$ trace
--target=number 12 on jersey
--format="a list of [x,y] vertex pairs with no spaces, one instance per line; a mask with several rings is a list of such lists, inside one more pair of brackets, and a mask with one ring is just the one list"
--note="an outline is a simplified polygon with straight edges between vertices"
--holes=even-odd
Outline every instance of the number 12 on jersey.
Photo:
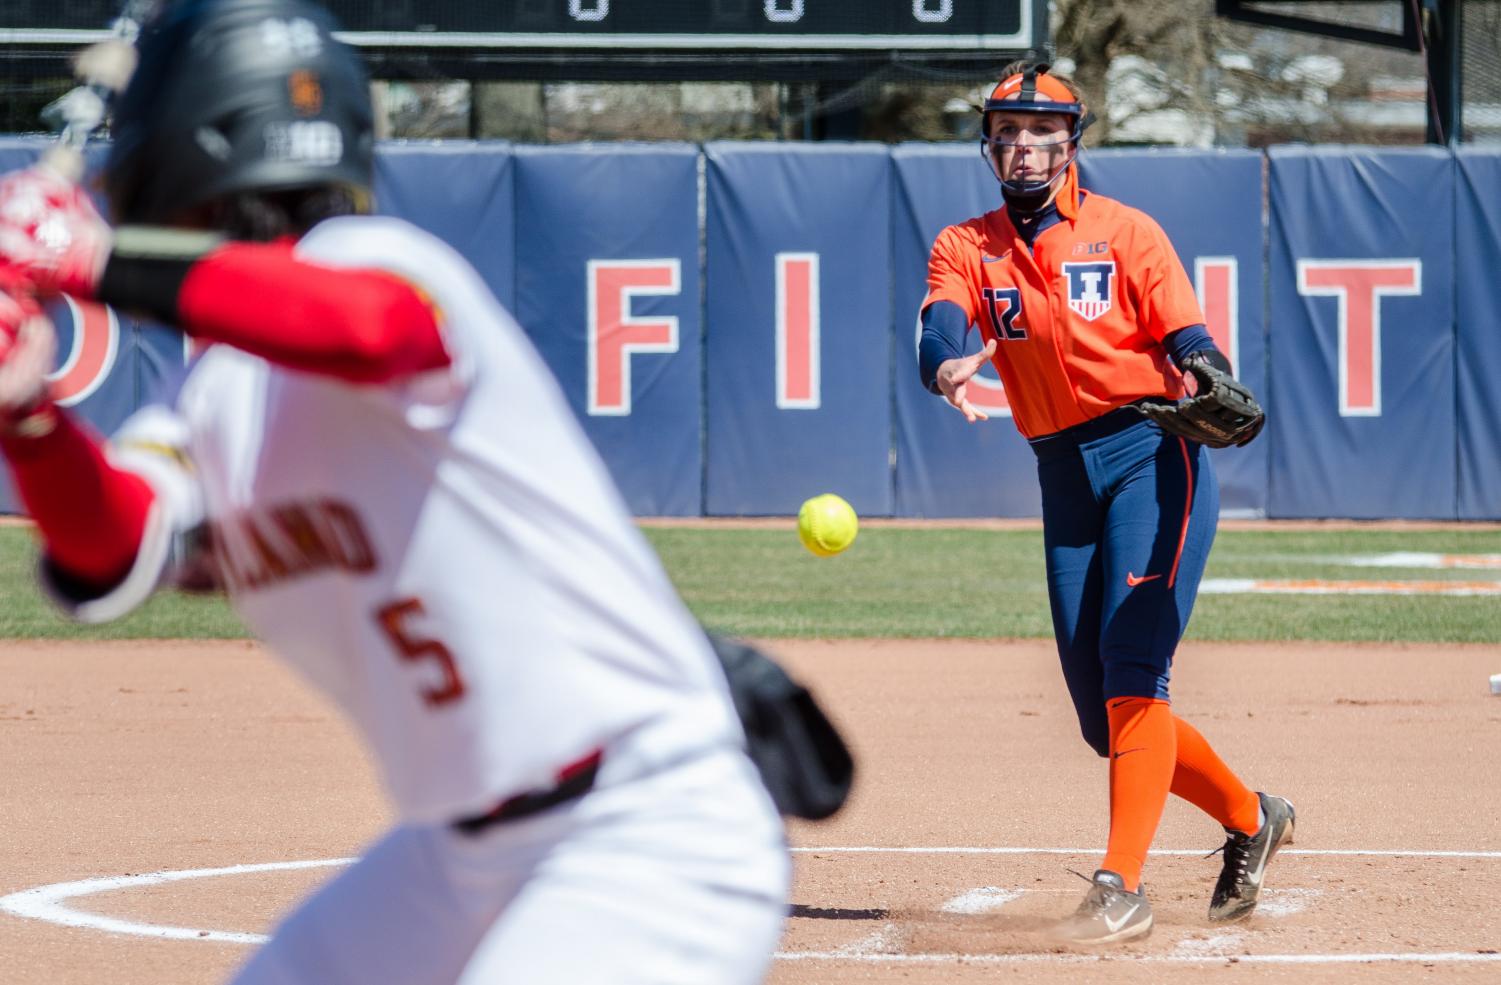
[[1014,324],[1021,311],[1020,291],[1015,288],[1000,288],[984,287],[982,292],[993,333],[996,338],[1002,341],[1027,339],[1027,333],[1024,327]]
[[441,674],[440,683],[424,688],[421,693],[427,705],[437,707],[459,700],[467,690],[452,654],[445,644],[436,639],[414,635],[409,626],[409,620],[426,615],[421,599],[414,596],[394,601],[378,609],[375,614],[377,622],[403,661],[414,663],[428,660],[437,666]]

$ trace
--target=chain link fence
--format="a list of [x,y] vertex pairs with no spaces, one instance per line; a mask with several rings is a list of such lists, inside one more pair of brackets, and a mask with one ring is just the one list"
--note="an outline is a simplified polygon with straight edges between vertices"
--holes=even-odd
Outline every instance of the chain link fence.
[[1467,0],[1462,8],[1463,82],[1462,107],[1463,141],[1476,144],[1501,145],[1501,0]]

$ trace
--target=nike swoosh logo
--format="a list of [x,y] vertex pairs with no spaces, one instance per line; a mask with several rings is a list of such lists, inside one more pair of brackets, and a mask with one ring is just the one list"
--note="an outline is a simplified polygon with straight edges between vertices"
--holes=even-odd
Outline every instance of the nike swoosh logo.
[[1161,574],[1156,574],[1139,577],[1128,571],[1126,578],[1127,585],[1133,588],[1150,581],[1161,577]]
[[1120,930],[1135,912],[1140,908],[1140,903],[1131,905],[1133,906],[1117,920],[1111,920],[1108,916],[1103,917],[1103,921],[1110,932],[1114,933]]
[[1116,752],[1113,756],[1114,759],[1118,759],[1127,754],[1139,751],[1143,751],[1146,747],[1135,747],[1133,748]]
[[1262,881],[1265,867],[1273,844],[1273,840],[1269,833],[1264,845],[1263,851],[1255,869],[1248,873],[1248,880],[1254,885],[1259,887]]
[[999,256],[986,256],[982,254],[982,263],[991,263],[1000,261],[1005,259],[1011,255],[1011,251],[1007,251],[1006,253]]

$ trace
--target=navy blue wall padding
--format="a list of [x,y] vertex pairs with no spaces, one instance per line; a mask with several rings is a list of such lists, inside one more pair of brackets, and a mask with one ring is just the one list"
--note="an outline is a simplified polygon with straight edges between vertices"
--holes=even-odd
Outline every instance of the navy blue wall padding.
[[1458,516],[1463,519],[1501,519],[1501,323],[1496,286],[1501,268],[1501,151],[1464,149],[1457,153],[1456,282],[1458,453]]
[[[916,352],[919,310],[926,291],[927,258],[935,237],[944,227],[997,208],[1001,203],[999,185],[986,169],[976,145],[902,145],[892,151],[896,172],[894,223],[893,329],[895,333],[894,384],[896,427],[895,507],[897,515],[920,517],[990,516],[1039,517],[1041,509],[1035,457],[1009,416],[993,416],[987,421],[971,424],[940,397],[929,393],[920,382]],[[979,332],[968,335],[967,353],[979,349]],[[992,385],[1000,386],[994,370],[988,367],[980,375]]]
[[[1270,150],[1270,366],[1273,404],[1284,412],[1270,417],[1271,455],[1269,513],[1278,517],[1426,518],[1453,519],[1456,515],[1456,427],[1454,399],[1454,217],[1455,167],[1451,153],[1439,148],[1397,150],[1281,147]],[[1379,416],[1340,416],[1341,364],[1359,368],[1339,358],[1339,303],[1337,297],[1299,294],[1298,266],[1343,261],[1388,266],[1410,258],[1421,262],[1421,294],[1380,298],[1379,374],[1353,372],[1354,378],[1379,378]]]
[[[1160,149],[1123,151],[1089,150],[1080,156],[1082,184],[1087,188],[1144,211],[1160,224],[1171,240],[1191,280],[1196,277],[1196,261],[1205,258],[1235,258],[1238,349],[1235,371],[1273,416],[1277,413],[1273,388],[1267,387],[1265,301],[1263,274],[1263,156],[1251,150],[1199,151]],[[1214,467],[1220,483],[1222,511],[1228,514],[1264,515],[1267,504],[1269,441],[1266,432],[1249,446],[1212,451]],[[1212,202],[1212,215],[1206,215],[1206,206]]]
[[[874,145],[803,145],[712,143],[706,146],[708,191],[705,300],[706,512],[711,515],[790,514],[812,495],[835,490],[864,516],[892,513],[890,450],[891,297],[889,292],[891,164],[886,148]],[[819,330],[815,392],[785,388],[788,401],[818,406],[778,407],[776,256],[787,253],[817,254]]]
[[448,243],[469,259],[504,306],[515,310],[515,201],[513,157],[509,142],[458,142],[382,143],[375,161],[375,195],[377,211],[408,220]]
[[[517,278],[515,314],[541,351],[621,489],[631,511],[641,515],[699,515],[702,511],[702,379],[697,146],[664,144],[613,144],[605,146],[520,147],[515,149]],[[631,403],[629,416],[590,416],[587,329],[588,265],[591,260],[674,260],[678,260],[681,281],[676,295],[637,297],[631,305],[631,315],[676,317],[678,325],[676,353],[640,353],[630,357]]]

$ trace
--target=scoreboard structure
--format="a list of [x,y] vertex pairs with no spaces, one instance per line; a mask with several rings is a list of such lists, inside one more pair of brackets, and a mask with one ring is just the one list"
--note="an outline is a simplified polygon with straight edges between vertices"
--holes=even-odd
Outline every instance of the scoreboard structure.
[[1018,0],[717,0],[524,0],[509,4],[446,3],[441,0],[398,0],[393,4],[333,0],[329,5],[356,41],[403,45],[454,45],[509,48],[620,48],[718,51],[764,49],[814,51],[970,48],[977,50],[1027,47],[1031,40],[1032,10]]
[[[376,74],[406,77],[436,73],[478,78],[581,79],[691,78],[765,80],[823,79],[868,73],[873,64],[892,61],[943,68],[990,67],[1017,55],[1040,54],[1047,42],[1047,0],[513,0],[501,4],[468,0],[324,0],[343,27],[340,37],[367,52]],[[84,44],[102,37],[118,0],[0,0],[0,52],[30,49],[34,54]]]

